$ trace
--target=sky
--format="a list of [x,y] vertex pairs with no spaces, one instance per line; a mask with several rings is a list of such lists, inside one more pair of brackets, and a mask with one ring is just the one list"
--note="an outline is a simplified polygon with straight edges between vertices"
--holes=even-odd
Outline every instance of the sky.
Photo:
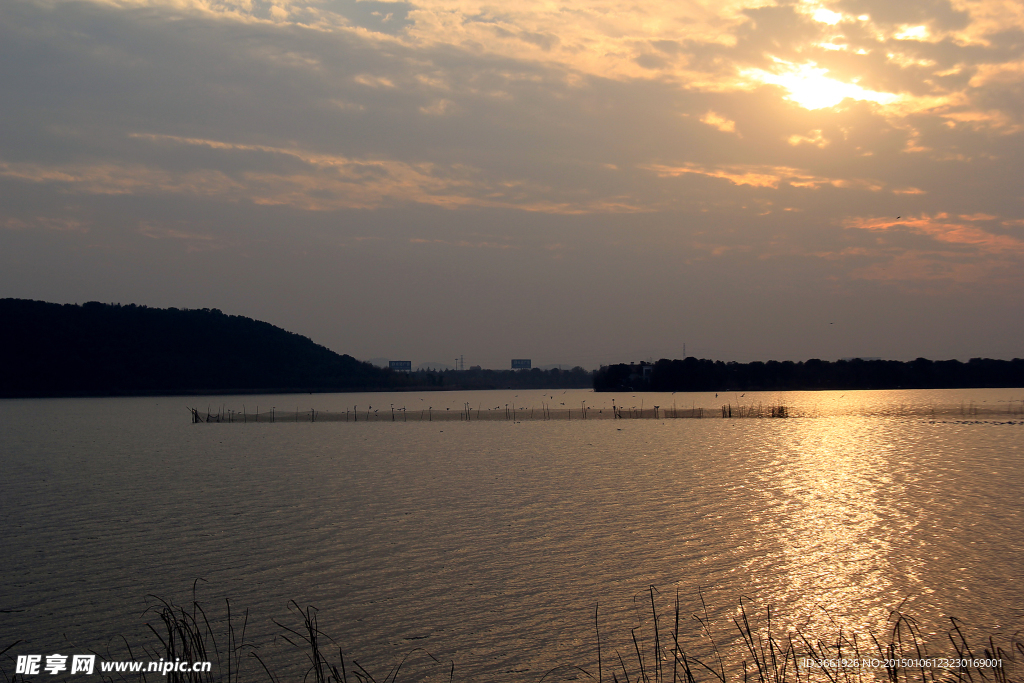
[[359,359],[382,358],[506,368],[511,358],[585,366],[687,356],[740,361],[856,358],[1024,358],[1024,3],[1005,0],[874,0],[805,1],[515,0],[494,4],[472,0],[4,0],[0,16],[0,296],[68,303],[100,302],[211,309],[265,320]]

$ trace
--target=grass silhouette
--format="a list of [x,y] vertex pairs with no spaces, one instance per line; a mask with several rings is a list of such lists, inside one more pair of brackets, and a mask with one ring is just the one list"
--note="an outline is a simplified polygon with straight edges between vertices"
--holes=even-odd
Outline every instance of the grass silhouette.
[[[831,620],[836,634],[828,639],[815,638],[793,628],[781,630],[770,606],[758,614],[742,599],[731,626],[742,642],[742,658],[722,654],[701,593],[701,612],[684,616],[678,592],[667,614],[658,612],[659,594],[654,585],[634,598],[638,625],[630,629],[627,652],[604,650],[598,607],[594,606],[595,663],[560,665],[545,672],[537,681],[582,680],[616,683],[880,683],[1019,683],[1018,662],[1024,655],[1024,644],[1016,635],[1003,647],[990,637],[978,648],[969,643],[961,622],[953,617],[946,635],[952,649],[942,656],[929,654],[917,622],[898,608],[891,612],[882,635],[859,636]],[[225,600],[225,616],[212,620],[194,594],[190,605],[180,605],[157,596],[144,614],[153,618],[145,624],[155,640],[140,647],[138,660],[126,639],[122,639],[131,660],[212,661],[214,671],[119,674],[101,673],[102,682],[162,680],[171,683],[245,683],[264,679],[273,683],[396,683],[423,679],[457,681],[454,661],[443,662],[422,647],[413,648],[378,678],[319,628],[317,608],[289,602],[289,620],[271,620],[281,631],[278,637],[301,654],[306,664],[281,670],[261,655],[257,646],[245,640],[249,612],[232,614],[230,601]],[[688,653],[683,643],[686,625],[694,629],[704,646],[700,656]],[[11,678],[3,672],[5,683],[27,683],[38,678],[15,673]],[[12,650],[21,640],[0,651],[0,657],[13,664]],[[808,663],[845,661],[848,665],[828,667]],[[853,665],[867,660],[871,666]]]

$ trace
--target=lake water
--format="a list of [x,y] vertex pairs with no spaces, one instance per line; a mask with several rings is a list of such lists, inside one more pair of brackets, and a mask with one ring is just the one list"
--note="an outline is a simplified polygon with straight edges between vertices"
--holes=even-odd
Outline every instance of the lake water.
[[[3,553],[0,568],[0,650],[18,640],[10,655],[123,651],[123,637],[137,649],[156,640],[143,624],[155,622],[152,595],[187,604],[194,588],[218,630],[226,596],[236,612],[249,609],[248,638],[283,682],[302,679],[302,654],[282,641],[275,620],[294,627],[301,623],[288,602],[318,607],[319,627],[379,679],[408,652],[420,646],[443,662],[437,666],[416,653],[401,680],[447,679],[452,661],[461,681],[537,681],[558,665],[578,665],[596,675],[595,604],[599,609],[605,672],[616,651],[635,662],[630,628],[652,626],[648,590],[653,584],[665,629],[678,590],[686,647],[706,654],[707,642],[690,615],[706,610],[726,659],[740,657],[734,619],[741,601],[758,616],[771,604],[774,629],[827,638],[840,623],[848,634],[882,633],[889,611],[897,607],[916,618],[932,651],[948,654],[949,615],[966,622],[969,634],[1010,639],[1024,629],[1024,390],[986,390],[700,394],[597,394],[587,391],[537,391],[21,400],[0,400],[0,506]],[[606,418],[614,398],[618,406],[704,407],[707,419],[418,421],[415,412],[499,408],[586,405]],[[191,424],[186,405],[229,411],[275,410],[276,423]],[[343,413],[354,406],[387,411],[385,421],[285,422],[288,413]],[[720,419],[720,407],[787,405],[789,419]],[[546,680],[587,679],[577,670],[562,668]],[[245,680],[268,680],[254,659]],[[404,407],[407,421],[390,421],[390,406]]]

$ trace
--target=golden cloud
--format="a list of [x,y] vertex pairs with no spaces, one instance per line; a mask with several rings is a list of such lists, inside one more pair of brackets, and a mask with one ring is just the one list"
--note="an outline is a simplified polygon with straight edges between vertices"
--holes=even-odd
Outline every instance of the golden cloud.
[[231,174],[219,170],[205,169],[177,172],[136,164],[98,163],[94,164],[72,163],[67,164],[13,163],[0,161],[0,176],[41,183],[66,185],[69,191],[90,194],[183,194],[217,198],[228,201],[248,201],[261,205],[280,205],[311,211],[326,211],[342,209],[373,209],[387,204],[416,203],[452,209],[469,206],[513,209],[530,212],[558,214],[631,213],[653,210],[624,196],[559,200],[560,190],[523,181],[488,181],[480,170],[461,164],[443,166],[427,162],[415,163],[386,159],[359,159],[299,149],[152,134],[131,134],[133,138],[164,144],[201,146],[227,153],[238,151],[257,152],[299,160],[306,168],[289,172],[244,170]]
[[698,120],[703,123],[717,129],[722,132],[732,133],[736,133],[736,122],[709,110],[706,114]]
[[672,166],[660,164],[641,165],[640,168],[654,172],[660,177],[678,177],[688,173],[726,180],[735,185],[745,185],[762,188],[777,188],[783,183],[796,187],[813,189],[824,186],[847,188],[855,187],[875,191],[882,189],[882,184],[875,180],[832,178],[816,175],[800,169],[783,166],[735,164],[717,167],[709,167],[696,164],[689,163],[679,166]]
[[844,228],[874,231],[904,230],[933,238],[935,241],[952,245],[973,247],[980,251],[993,254],[1013,254],[1024,255],[1024,241],[1009,235],[992,233],[970,224],[981,220],[998,220],[997,216],[982,214],[959,217],[967,223],[952,220],[946,212],[933,215],[923,214],[913,217],[902,217],[898,219],[864,218],[855,218],[847,220],[844,224]]
[[[793,42],[780,44],[773,63],[765,65],[763,51],[755,55],[729,50],[739,45],[742,30],[755,24],[750,11],[777,5],[773,0],[698,0],[676,4],[661,0],[606,0],[600,3],[572,0],[554,5],[546,0],[526,0],[497,6],[475,0],[420,0],[413,5],[402,30],[390,35],[359,26],[329,5],[312,0],[275,0],[258,4],[250,0],[92,0],[116,8],[147,7],[243,22],[301,26],[324,31],[348,32],[365,40],[400,45],[415,50],[444,46],[455,47],[471,55],[487,55],[545,65],[560,71],[568,85],[579,83],[581,74],[616,79],[658,79],[695,91],[722,92],[749,91],[767,83],[782,87],[790,100],[809,110],[833,107],[848,98],[876,103],[881,114],[895,118],[957,106],[973,112],[973,90],[990,83],[1020,83],[1024,62],[983,59],[977,64],[959,63],[953,71],[919,52],[918,45],[989,46],[991,36],[1015,28],[1024,31],[1024,9],[1013,0],[953,0],[953,8],[969,17],[966,27],[947,30],[928,18],[914,23],[890,25],[866,15],[845,15],[815,0],[799,0],[792,6],[793,20],[812,28],[794,34]],[[841,75],[815,60],[814,54],[845,52],[865,54],[884,51],[891,66],[915,70],[915,84],[931,84],[929,91],[902,89],[886,80],[887,87],[869,88],[878,70],[877,60],[844,61]],[[970,85],[942,86],[928,78],[928,69],[936,77],[970,68],[975,70]],[[358,74],[354,80],[372,89],[397,87],[396,80],[386,75]],[[322,68],[322,60],[287,52],[267,58],[316,69]],[[443,74],[429,77],[447,87]],[[429,112],[443,106],[437,101],[423,110]],[[713,60],[700,56],[711,48]]]
[[36,163],[12,163],[0,161],[0,176],[8,177],[38,183],[56,183],[70,185],[80,192],[111,195],[155,192],[176,194],[183,193],[202,196],[235,196],[243,187],[222,172],[207,170],[174,173],[137,164],[123,164],[105,163],[89,164],[75,163],[56,165],[48,165]]

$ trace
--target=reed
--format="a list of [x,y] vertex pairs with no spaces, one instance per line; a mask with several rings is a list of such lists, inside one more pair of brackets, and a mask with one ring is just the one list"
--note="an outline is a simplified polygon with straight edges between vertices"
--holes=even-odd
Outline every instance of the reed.
[[[301,619],[301,625],[293,627],[276,620],[272,622],[284,631],[283,640],[302,651],[309,663],[309,667],[303,674],[302,681],[312,680],[316,683],[349,683],[349,673],[343,650],[318,626],[318,610],[310,605],[303,609],[292,600],[288,608]],[[435,664],[442,665],[439,660],[423,648],[413,648],[381,678],[381,683],[397,683],[401,671],[415,655],[422,654]],[[360,683],[377,683],[377,679],[355,659],[351,659],[353,681]],[[282,679],[275,675],[257,653],[253,654],[272,683],[295,680],[292,676]],[[327,651],[328,643],[339,652],[335,664]],[[448,669],[450,683],[454,680],[454,661]]]
[[[734,683],[864,683],[871,680],[889,683],[1018,683],[1023,680],[1017,670],[1018,658],[1024,657],[1024,645],[1017,634],[1007,647],[998,646],[991,635],[979,650],[970,646],[959,621],[952,617],[947,636],[953,651],[940,656],[929,653],[917,621],[897,608],[890,613],[882,636],[870,632],[865,639],[845,630],[829,617],[836,632],[831,639],[814,638],[797,628],[779,632],[770,606],[766,607],[762,618],[748,612],[748,605],[742,601],[732,625],[742,641],[743,659],[724,657],[712,632],[708,611],[701,595],[702,613],[690,616],[705,642],[703,658],[688,654],[682,642],[680,598],[676,592],[671,629],[663,630],[656,602],[657,590],[652,585],[646,593],[651,615],[646,639],[643,622],[631,630],[632,651],[625,657],[616,651],[613,666],[606,668],[596,611],[597,668],[594,672],[575,666],[592,680],[602,683],[609,674],[613,683]],[[879,663],[879,667],[849,666],[832,668],[808,666],[808,662],[838,661]],[[968,666],[965,662],[992,662],[999,660],[999,666]],[[941,662],[960,662],[956,667],[942,667]]]
[[764,406],[759,403],[755,407],[753,403],[747,406],[740,404],[736,405],[736,411],[734,416],[733,407],[731,403],[721,405],[721,418],[731,418],[735,417],[744,418],[762,418],[766,417],[777,418],[784,418],[789,417],[789,409],[784,404]]
[[248,621],[248,610],[243,615],[239,634],[231,613],[230,601],[225,599],[227,617],[223,652],[217,641],[214,630],[205,611],[194,596],[190,607],[179,606],[156,596],[152,596],[158,603],[147,611],[157,615],[158,625],[147,622],[146,626],[155,636],[160,643],[159,647],[149,646],[143,648],[144,657],[152,661],[159,659],[166,661],[210,661],[216,664],[218,672],[169,672],[166,679],[172,683],[203,683],[215,681],[234,683],[244,680],[241,676],[241,658],[244,652],[252,648],[245,643],[245,632]]
[[[550,403],[542,402],[538,410],[532,406],[528,407],[512,403],[485,410],[480,407],[474,410],[470,404],[465,402],[459,411],[448,408],[434,416],[432,407],[422,408],[420,412],[410,414],[405,406],[392,405],[382,410],[369,407],[360,410],[357,406],[336,411],[323,411],[312,408],[308,411],[294,410],[292,422],[393,422],[471,421],[501,421],[514,422],[552,420],[573,420],[573,409],[568,407],[553,408]],[[705,413],[704,408],[693,405],[690,409],[667,408],[660,405],[623,406],[615,404],[608,411],[581,403],[580,411],[576,411],[578,419],[591,420],[630,419],[634,420],[697,419],[712,416],[714,412]],[[733,406],[729,404],[721,406],[721,418],[742,417],[749,418],[790,417],[790,409],[785,405],[771,406]],[[191,423],[231,423],[239,413],[229,409],[217,413],[203,412],[196,408],[188,407]],[[258,423],[259,413],[249,413],[243,404],[242,423],[247,423],[250,416]],[[276,422],[276,409],[264,414],[265,422]]]
[[[537,681],[586,680],[615,683],[929,683],[1021,683],[1018,664],[1024,656],[1024,646],[1018,633],[1005,647],[990,636],[979,648],[970,644],[960,621],[951,617],[947,638],[953,651],[938,656],[929,652],[917,622],[897,607],[889,615],[882,634],[857,635],[829,618],[835,634],[822,638],[794,628],[780,629],[771,607],[751,612],[747,601],[742,600],[730,627],[741,653],[725,655],[700,590],[700,611],[685,617],[678,591],[666,610],[658,589],[653,586],[633,597],[637,625],[629,629],[625,650],[608,652],[596,605],[593,620],[596,660],[586,664],[564,664],[547,671]],[[280,670],[265,659],[256,646],[246,641],[248,612],[233,615],[230,602],[225,599],[225,613],[212,620],[195,596],[197,579],[190,604],[183,607],[158,596],[143,615],[156,617],[145,624],[156,640],[141,647],[142,659],[172,661],[212,661],[217,668],[210,673],[172,672],[158,679],[174,683],[240,683],[244,681],[339,683],[393,683],[443,677],[455,681],[455,661],[443,662],[421,647],[411,649],[378,679],[320,628],[317,608],[290,601],[288,621],[271,620],[282,631],[279,639],[300,651],[306,662],[302,670]],[[881,664],[875,667],[815,667],[807,662],[873,660]],[[5,673],[14,668],[5,666],[0,670],[6,683],[26,683],[37,678]],[[955,662],[1000,661],[1000,666],[939,666],[942,660]],[[120,680],[147,681],[145,673],[122,675]],[[21,640],[0,651],[0,660],[14,660],[9,653]],[[688,651],[686,643],[702,652],[699,656]],[[125,639],[128,656],[138,662]]]
[[[255,647],[246,641],[246,630],[248,623],[248,609],[240,615],[233,614],[230,601],[225,597],[225,611],[220,619],[212,619],[196,597],[197,584],[203,579],[198,579],[193,583],[191,604],[179,605],[155,595],[147,596],[155,602],[144,612],[143,617],[155,617],[146,621],[145,626],[157,641],[141,645],[141,655],[136,657],[128,641],[122,637],[129,659],[136,661],[143,660],[184,661],[189,662],[208,661],[216,668],[208,672],[169,672],[165,675],[149,674],[170,683],[241,683],[247,680],[243,672],[243,657],[253,655]],[[133,679],[119,673],[120,680],[135,680],[146,682],[146,672],[139,672]],[[107,659],[124,659],[120,656],[106,656]],[[112,682],[114,678],[101,679]],[[16,676],[12,681],[20,683]]]

